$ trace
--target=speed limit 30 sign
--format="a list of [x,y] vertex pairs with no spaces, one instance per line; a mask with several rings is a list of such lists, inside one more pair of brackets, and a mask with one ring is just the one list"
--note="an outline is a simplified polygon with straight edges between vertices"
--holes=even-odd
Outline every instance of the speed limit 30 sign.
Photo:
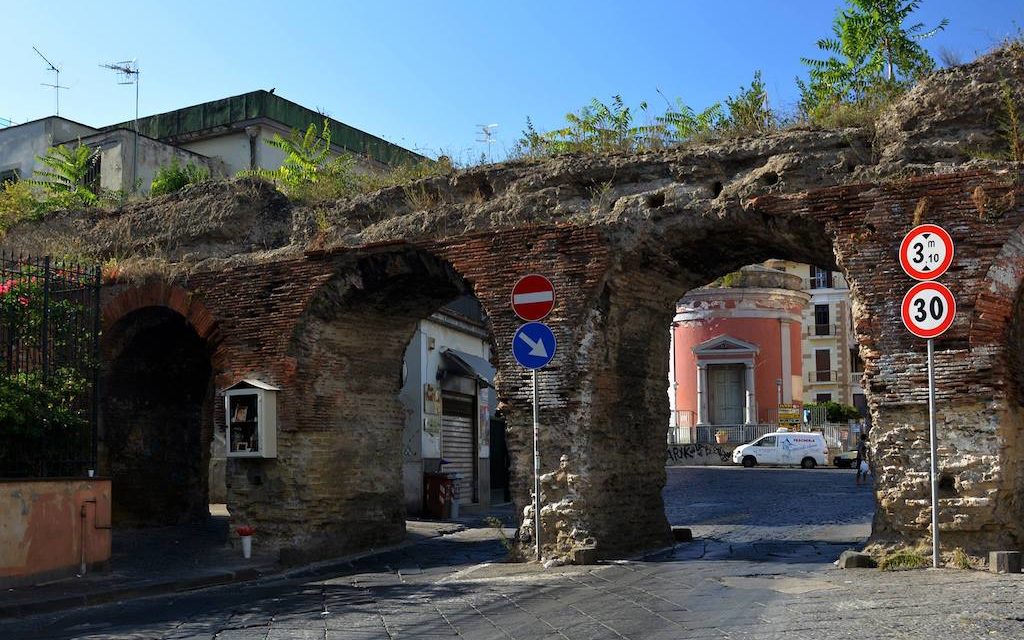
[[951,326],[955,316],[956,308],[955,300],[949,289],[940,283],[928,281],[919,283],[911,288],[903,298],[901,309],[902,320],[909,331],[916,336],[929,339],[941,335]]
[[933,224],[923,224],[915,227],[905,235],[900,247],[899,257],[902,268],[911,278],[922,281],[934,280],[946,272],[953,260],[954,248],[951,236],[943,228]]

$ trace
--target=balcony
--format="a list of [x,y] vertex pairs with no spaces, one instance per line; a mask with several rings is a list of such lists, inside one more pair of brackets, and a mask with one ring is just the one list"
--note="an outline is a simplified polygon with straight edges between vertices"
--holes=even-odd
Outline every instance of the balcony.
[[839,377],[839,372],[835,370],[816,370],[807,372],[806,377],[807,383],[811,385],[823,383],[833,383],[838,381]]
[[838,325],[833,323],[827,324],[812,324],[805,327],[807,337],[832,337],[837,335],[838,331]]

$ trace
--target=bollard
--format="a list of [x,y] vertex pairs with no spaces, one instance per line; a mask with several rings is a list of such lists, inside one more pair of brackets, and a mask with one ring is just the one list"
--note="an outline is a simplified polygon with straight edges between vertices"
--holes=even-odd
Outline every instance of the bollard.
[[989,570],[993,573],[1020,573],[1022,568],[1021,557],[1021,553],[1016,551],[993,551],[989,553]]

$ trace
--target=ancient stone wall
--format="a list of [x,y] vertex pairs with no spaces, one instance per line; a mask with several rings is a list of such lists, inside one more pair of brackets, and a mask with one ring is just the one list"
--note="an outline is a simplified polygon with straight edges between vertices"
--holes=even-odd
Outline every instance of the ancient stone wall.
[[[760,138],[728,140],[639,155],[561,156],[478,168],[417,183],[418,199],[399,187],[319,207],[294,207],[268,187],[244,181],[211,185],[107,215],[64,215],[9,233],[2,247],[71,253],[92,242],[100,259],[115,257],[123,243],[161,268],[118,275],[108,289],[103,318],[109,331],[135,310],[161,305],[181,315],[208,349],[216,390],[249,376],[280,386],[278,459],[228,462],[229,506],[236,521],[259,526],[263,540],[294,560],[396,540],[402,532],[400,409],[397,399],[402,351],[416,321],[459,292],[472,292],[484,306],[495,343],[498,391],[514,462],[512,488],[517,505],[530,503],[531,451],[530,375],[512,362],[509,342],[518,323],[509,309],[510,286],[524,273],[541,272],[553,278],[559,299],[549,320],[559,340],[559,354],[541,376],[542,471],[551,474],[566,455],[564,474],[573,476],[571,507],[555,515],[558,531],[546,553],[571,558],[574,544],[594,545],[599,555],[616,555],[669,539],[661,502],[667,402],[668,330],[673,303],[687,291],[747,264],[776,257],[843,269],[851,285],[857,334],[874,422],[879,505],[874,534],[877,541],[913,541],[925,535],[928,516],[923,344],[902,329],[897,306],[910,283],[895,259],[900,237],[918,221],[945,225],[957,242],[957,257],[945,281],[960,304],[957,322],[936,344],[943,500],[940,516],[949,542],[974,550],[1023,547],[1024,468],[1018,442],[1024,396],[1020,283],[1024,272],[1020,166],[970,160],[977,149],[999,152],[995,129],[1001,73],[1020,69],[1024,56],[1018,46],[933,77],[885,114],[874,136],[865,129],[826,132],[796,129]],[[1024,102],[1023,74],[1008,85],[1014,98]],[[209,410],[222,421],[217,397]]]

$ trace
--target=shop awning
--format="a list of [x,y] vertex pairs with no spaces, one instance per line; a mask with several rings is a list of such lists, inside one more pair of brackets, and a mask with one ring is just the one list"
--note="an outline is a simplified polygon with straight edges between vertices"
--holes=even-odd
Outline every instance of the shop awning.
[[446,369],[465,376],[477,379],[482,386],[494,387],[493,383],[495,370],[488,361],[482,358],[451,349],[445,349],[441,353]]

